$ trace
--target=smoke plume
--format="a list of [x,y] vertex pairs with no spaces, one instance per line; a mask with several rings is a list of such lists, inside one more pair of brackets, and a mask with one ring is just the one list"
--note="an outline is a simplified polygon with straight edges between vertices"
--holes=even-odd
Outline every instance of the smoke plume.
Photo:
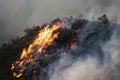
[[[88,56],[84,58],[80,57],[76,60],[69,55],[65,55],[56,63],[54,63],[53,67],[52,65],[53,70],[50,74],[50,80],[120,80],[120,68],[119,70],[120,64],[120,45],[119,30],[119,26],[118,29],[116,28],[118,27],[114,26],[117,30],[113,31],[112,34],[112,35],[109,41],[108,40],[105,44],[101,44],[100,42],[101,48],[104,54],[104,58],[101,59],[103,60],[98,59],[99,55],[98,57],[89,55],[86,55]],[[75,49],[75,53],[80,54],[82,53],[78,52]],[[95,54],[100,54],[96,52]],[[102,60],[102,64],[101,62]],[[52,72],[52,76],[51,74]],[[50,69],[51,71],[51,68]]]

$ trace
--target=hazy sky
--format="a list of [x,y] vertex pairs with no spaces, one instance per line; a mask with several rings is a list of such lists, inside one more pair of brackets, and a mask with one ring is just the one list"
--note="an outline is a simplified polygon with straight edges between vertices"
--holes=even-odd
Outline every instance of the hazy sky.
[[48,22],[58,17],[60,18],[74,16],[82,14],[86,15],[89,19],[90,18],[95,15],[96,16],[100,15],[103,13],[109,13],[107,14],[111,17],[114,17],[119,14],[119,10],[120,8],[119,3],[120,5],[120,0],[0,0],[0,44],[16,36],[24,35],[23,34],[24,29],[29,28],[27,27],[32,27],[33,23],[35,25],[40,25],[46,22]]

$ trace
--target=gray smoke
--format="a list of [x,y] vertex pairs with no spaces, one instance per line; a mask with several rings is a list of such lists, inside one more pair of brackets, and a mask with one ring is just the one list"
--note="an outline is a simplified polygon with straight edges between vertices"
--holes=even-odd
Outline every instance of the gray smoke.
[[[64,53],[60,60],[51,65],[50,69],[48,70],[52,71],[49,73],[50,79],[51,80],[120,80],[120,34],[119,36],[120,30],[120,25],[112,22],[109,24],[105,26],[105,25],[98,22],[89,22],[77,33],[79,34],[79,38],[81,39],[79,44],[75,47],[78,47],[72,51]],[[76,56],[79,58],[74,57],[72,56]],[[68,54],[73,54],[71,55],[66,55]],[[109,34],[110,31],[111,37]],[[108,36],[110,36],[110,40],[109,38]],[[102,57],[100,56],[101,54],[102,56]],[[80,54],[81,56],[78,55]],[[107,34],[106,32],[107,30]],[[106,41],[105,39],[106,37]],[[85,39],[86,38],[88,39]],[[82,40],[84,41],[81,41]],[[84,55],[86,56],[83,56]]]
[[43,23],[48,22],[58,17],[61,18],[72,16],[76,16],[80,14],[82,14],[88,18],[92,18],[94,15],[95,17],[101,15],[102,13],[106,13],[112,18],[119,15],[119,10],[120,6],[119,5],[120,1],[118,0],[50,0],[52,1],[48,0],[0,0],[0,44],[8,40],[9,39],[14,37],[23,35],[23,30],[29,27],[30,27],[35,24],[35,25],[39,25]]
[[[70,56],[65,56],[65,55],[62,57],[61,58],[58,62],[53,65],[55,66],[52,66],[54,69],[52,76],[50,73],[50,80],[120,80],[120,39],[118,35],[119,32],[114,32],[114,33],[111,38],[111,40],[107,42],[107,43],[103,45],[102,43],[101,46],[101,47],[103,51],[105,57],[103,61],[105,63],[100,63],[98,59],[96,58],[98,57],[89,56],[88,54],[87,58],[83,59],[84,58],[80,58],[74,61],[73,60]],[[77,50],[76,53],[78,53]]]

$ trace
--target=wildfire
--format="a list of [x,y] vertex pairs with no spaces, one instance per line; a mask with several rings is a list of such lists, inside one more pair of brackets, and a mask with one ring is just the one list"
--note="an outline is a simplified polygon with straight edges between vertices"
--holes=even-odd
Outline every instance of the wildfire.
[[[33,42],[32,45],[31,43],[27,50],[25,49],[23,49],[23,52],[21,56],[21,59],[25,58],[26,56],[30,54],[30,52],[38,51],[37,52],[37,53],[41,53],[43,50],[45,48],[51,44],[54,40],[56,37],[57,39],[58,33],[54,34],[52,33],[60,27],[61,26],[53,25],[54,26],[50,28],[50,27],[48,24],[44,29],[40,31],[37,37]],[[36,48],[34,47],[38,47],[38,50],[37,48],[35,49],[32,48]],[[36,51],[36,49],[37,49],[37,50]]]
[[68,49],[72,50],[76,48],[76,44],[78,43],[77,39],[78,40],[76,36],[74,39],[73,37],[73,39],[67,46]]
[[60,28],[61,24],[59,23],[60,24],[56,24],[51,27],[52,26],[48,25],[41,30],[39,32],[37,36],[33,42],[31,43],[27,49],[24,48],[21,56],[20,59],[13,64],[12,65],[11,69],[13,70],[14,69],[16,65],[20,67],[21,67],[21,68],[18,73],[14,72],[13,71],[13,76],[17,77],[17,78],[21,77],[24,72],[24,66],[29,63],[31,63],[36,60],[36,59],[35,55],[40,54],[43,52],[44,52],[44,51],[47,47],[53,43],[54,39],[58,37],[59,32],[55,33],[54,32]]

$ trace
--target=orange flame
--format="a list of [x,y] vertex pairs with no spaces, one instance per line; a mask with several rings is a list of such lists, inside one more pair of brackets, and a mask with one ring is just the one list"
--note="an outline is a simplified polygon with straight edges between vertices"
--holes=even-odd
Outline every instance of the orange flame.
[[54,26],[50,28],[49,25],[47,26],[42,30],[41,30],[36,38],[33,42],[32,45],[31,43],[27,50],[25,49],[23,49],[23,52],[20,59],[26,58],[25,57],[29,54],[31,54],[29,53],[34,51],[33,47],[34,48],[36,46],[37,46],[41,47],[37,50],[37,53],[41,53],[43,49],[50,45],[54,40],[56,37],[57,39],[58,33],[54,34],[52,33],[60,27],[61,26],[53,25]]
[[[39,54],[43,52],[45,48],[46,48],[50,45],[51,45],[55,38],[57,38],[59,33],[58,32],[56,33],[53,32],[60,28],[61,24],[55,24],[57,25],[53,25],[51,28],[48,24],[46,27],[39,31],[38,35],[37,36],[30,46],[29,45],[28,49],[26,49],[24,48],[21,56],[19,61],[16,61],[14,65],[13,63],[11,68],[12,70],[16,67],[14,66],[17,65],[21,67],[23,67],[25,63],[29,63],[33,61],[34,59],[35,61],[35,57],[33,58],[32,54]],[[22,76],[23,72],[23,69],[22,69],[18,72],[20,73],[13,72],[13,76],[18,78]]]
[[71,50],[75,49],[77,46],[76,47],[77,43],[77,38],[73,38],[73,39],[70,44],[68,44],[67,48]]

